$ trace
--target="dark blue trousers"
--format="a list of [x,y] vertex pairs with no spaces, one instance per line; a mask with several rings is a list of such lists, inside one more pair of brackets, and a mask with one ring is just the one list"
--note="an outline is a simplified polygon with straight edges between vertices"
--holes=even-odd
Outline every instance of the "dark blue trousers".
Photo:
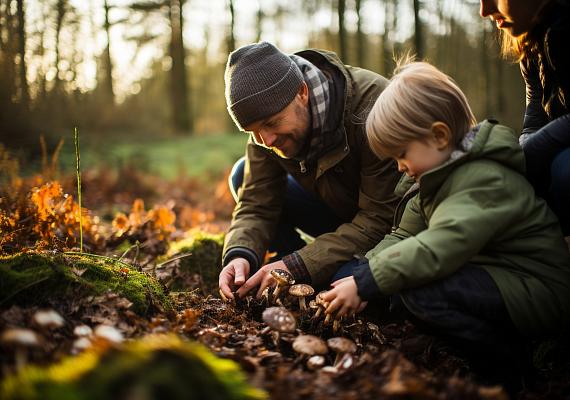
[[550,122],[527,139],[523,145],[526,160],[527,172],[527,178],[534,188],[537,195],[545,199],[558,218],[565,236],[570,236],[570,115],[565,115]]
[[[417,288],[404,290],[400,293],[389,296],[389,304],[388,317],[398,319],[410,319],[418,325],[440,335],[471,342],[494,344],[511,342],[518,335],[510,317],[498,288],[489,274],[482,268],[478,266],[467,264],[451,275],[445,278]],[[354,260],[341,267],[334,277],[333,281],[352,275],[352,269],[367,262],[366,260]],[[368,307],[375,307],[375,301],[371,301]]]
[[[274,238],[270,244],[269,251],[278,253],[273,259],[278,260],[286,255],[290,254],[306,245],[295,228],[299,229],[309,235],[315,237],[325,233],[335,231],[342,222],[330,209],[326,204],[312,194],[304,190],[301,186],[292,176],[288,175],[286,196],[283,208]],[[230,189],[237,203],[237,193],[243,182],[245,159],[241,158],[234,165],[229,178]]]

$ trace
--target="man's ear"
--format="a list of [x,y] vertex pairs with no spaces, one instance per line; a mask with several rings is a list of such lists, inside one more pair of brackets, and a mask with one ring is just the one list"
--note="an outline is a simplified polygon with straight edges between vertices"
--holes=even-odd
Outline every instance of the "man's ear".
[[443,150],[449,147],[452,143],[452,134],[451,130],[447,124],[441,121],[437,121],[432,124],[431,129],[432,134],[435,141],[439,150]]
[[298,95],[303,104],[303,105],[307,105],[309,102],[309,91],[307,83],[304,81],[303,81],[298,93]]

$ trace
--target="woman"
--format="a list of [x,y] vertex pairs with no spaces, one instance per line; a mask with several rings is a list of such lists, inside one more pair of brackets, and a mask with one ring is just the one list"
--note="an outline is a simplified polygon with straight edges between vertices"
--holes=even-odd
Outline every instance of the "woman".
[[481,0],[480,14],[493,20],[502,33],[503,55],[512,56],[520,62],[521,70],[526,86],[526,109],[520,143],[523,147],[527,163],[527,177],[534,187],[537,194],[545,199],[559,218],[563,232],[570,247],[570,57],[568,49],[570,38],[570,0]]

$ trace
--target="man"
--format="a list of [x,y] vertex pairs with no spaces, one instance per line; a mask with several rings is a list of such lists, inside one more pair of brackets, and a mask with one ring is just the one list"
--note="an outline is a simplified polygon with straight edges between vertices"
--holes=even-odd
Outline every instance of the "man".
[[[398,199],[393,193],[400,176],[394,163],[374,156],[367,143],[364,124],[368,111],[388,81],[379,75],[367,70],[344,65],[333,52],[307,50],[288,56],[269,43],[262,42],[241,47],[230,54],[225,72],[226,98],[229,112],[239,129],[250,134],[246,149],[245,160],[237,163],[231,177],[233,189],[237,189],[237,203],[223,251],[223,268],[219,277],[220,290],[227,298],[233,298],[234,289],[240,297],[256,287],[258,296],[274,282],[269,271],[277,268],[288,270],[298,282],[309,282],[318,287],[352,273],[348,271],[338,272],[339,267],[357,255],[363,254],[380,241],[391,229],[393,212]],[[309,245],[301,240],[295,228],[316,237]],[[262,266],[267,249],[276,252],[275,261]]]

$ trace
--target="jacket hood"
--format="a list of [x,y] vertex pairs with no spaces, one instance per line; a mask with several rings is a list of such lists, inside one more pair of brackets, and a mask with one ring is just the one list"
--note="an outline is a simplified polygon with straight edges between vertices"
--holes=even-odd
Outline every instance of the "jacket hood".
[[492,120],[486,120],[478,125],[466,134],[461,144],[462,148],[454,151],[447,162],[436,168],[427,172],[421,177],[420,186],[420,192],[431,192],[434,188],[439,187],[451,172],[464,163],[482,159],[494,161],[523,175],[525,174],[525,163],[524,154],[518,142],[518,137],[512,129],[502,125],[497,124],[497,122]]

